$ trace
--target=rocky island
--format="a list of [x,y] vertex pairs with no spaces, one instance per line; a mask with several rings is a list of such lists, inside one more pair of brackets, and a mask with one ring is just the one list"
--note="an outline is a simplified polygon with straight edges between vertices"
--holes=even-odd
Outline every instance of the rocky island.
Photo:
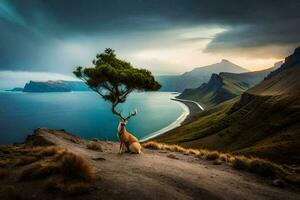
[[40,81],[32,81],[31,79],[31,81],[25,84],[24,88],[15,88],[11,90],[6,90],[9,91],[29,92],[39,93],[40,92],[63,92],[82,91],[90,91],[90,88],[84,83],[80,81],[66,81],[62,80],[54,81],[51,80],[42,82]]

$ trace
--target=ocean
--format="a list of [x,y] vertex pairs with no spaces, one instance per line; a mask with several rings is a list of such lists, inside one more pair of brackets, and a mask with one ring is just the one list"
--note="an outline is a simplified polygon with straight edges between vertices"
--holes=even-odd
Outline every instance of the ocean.
[[[111,113],[111,105],[103,100],[98,94],[91,92],[32,93],[12,92],[0,92],[0,144],[6,144],[24,142],[28,134],[32,134],[34,129],[40,127],[45,127],[58,129],[62,129],[84,138],[97,138],[101,140],[106,140],[117,141],[117,134],[118,118]],[[167,92],[146,92],[142,93],[135,93],[131,94],[125,103],[117,108],[125,114],[137,108],[138,114],[130,119],[127,125],[127,130],[140,139],[146,138],[155,132],[171,124],[183,115],[185,111],[184,107],[178,102],[170,100],[177,94]]]

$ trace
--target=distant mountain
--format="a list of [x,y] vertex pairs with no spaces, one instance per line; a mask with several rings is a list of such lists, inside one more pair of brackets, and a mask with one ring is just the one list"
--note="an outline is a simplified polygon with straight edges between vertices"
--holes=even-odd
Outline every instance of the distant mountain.
[[200,103],[205,107],[212,106],[233,98],[241,94],[246,90],[262,81],[270,72],[278,68],[283,62],[278,62],[271,68],[259,71],[242,73],[238,74],[234,73],[221,72],[220,74],[212,74],[210,79],[208,83],[203,83],[200,87],[193,89],[186,89],[177,97],[179,98],[188,99],[196,101]]
[[25,84],[24,88],[15,88],[8,91],[14,91],[33,92],[62,92],[81,91],[90,91],[89,87],[84,83],[79,81],[65,81],[61,80],[57,81],[52,81],[50,80],[45,82],[29,81],[31,82]]
[[249,70],[243,68],[227,60],[223,59],[220,63],[218,63],[202,67],[199,67],[192,70],[193,71],[185,72],[184,74],[176,76],[157,76],[156,79],[160,82],[162,86],[161,90],[164,91],[173,91],[182,92],[184,89],[189,88],[194,88],[198,87],[203,83],[208,82],[208,81],[210,77],[213,73],[217,74],[221,72],[226,72],[239,73],[248,72]]
[[173,130],[167,134],[158,139],[160,142],[175,143],[188,147],[206,148],[229,152],[266,158],[279,163],[294,164],[300,164],[300,85],[300,46],[292,55],[286,58],[283,65],[272,73],[262,82],[246,91],[239,97],[229,100],[200,113],[197,120]]

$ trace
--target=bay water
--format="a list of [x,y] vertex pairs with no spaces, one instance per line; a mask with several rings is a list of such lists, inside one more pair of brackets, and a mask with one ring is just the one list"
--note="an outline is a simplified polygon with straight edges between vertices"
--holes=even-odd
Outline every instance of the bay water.
[[[117,133],[118,119],[111,111],[111,104],[105,101],[97,94],[93,92],[49,93],[33,93],[11,92],[0,92],[0,144],[7,144],[20,142],[24,142],[28,134],[32,134],[34,129],[40,127],[45,127],[58,129],[62,129],[84,138],[97,138],[101,140],[117,140]],[[164,92],[146,92],[142,93],[134,93],[130,95],[125,103],[120,105],[118,108],[125,115],[137,108],[138,114],[130,119],[126,127],[128,131],[134,134],[137,138],[141,139],[146,137],[150,134],[167,126],[180,117],[185,111],[179,103],[170,99],[176,95],[174,93]]]

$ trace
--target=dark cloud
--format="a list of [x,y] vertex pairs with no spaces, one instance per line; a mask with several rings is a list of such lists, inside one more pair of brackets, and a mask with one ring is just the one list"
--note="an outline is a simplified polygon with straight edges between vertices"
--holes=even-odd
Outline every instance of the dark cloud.
[[[112,0],[108,1],[94,0],[28,0],[24,1],[18,0],[3,0],[0,4],[0,69],[10,69],[35,70],[39,69],[43,71],[52,70],[58,70],[58,67],[50,67],[39,59],[42,53],[47,54],[47,49],[54,41],[83,36],[88,37],[109,37],[137,33],[153,32],[183,27],[204,26],[218,26],[228,30],[219,34],[207,46],[206,52],[218,53],[268,47],[276,45],[283,46],[288,49],[298,45],[300,40],[300,0],[294,0],[246,0],[189,0]],[[189,42],[206,39],[202,36],[189,39]],[[283,56],[284,51],[277,51],[278,56]]]

